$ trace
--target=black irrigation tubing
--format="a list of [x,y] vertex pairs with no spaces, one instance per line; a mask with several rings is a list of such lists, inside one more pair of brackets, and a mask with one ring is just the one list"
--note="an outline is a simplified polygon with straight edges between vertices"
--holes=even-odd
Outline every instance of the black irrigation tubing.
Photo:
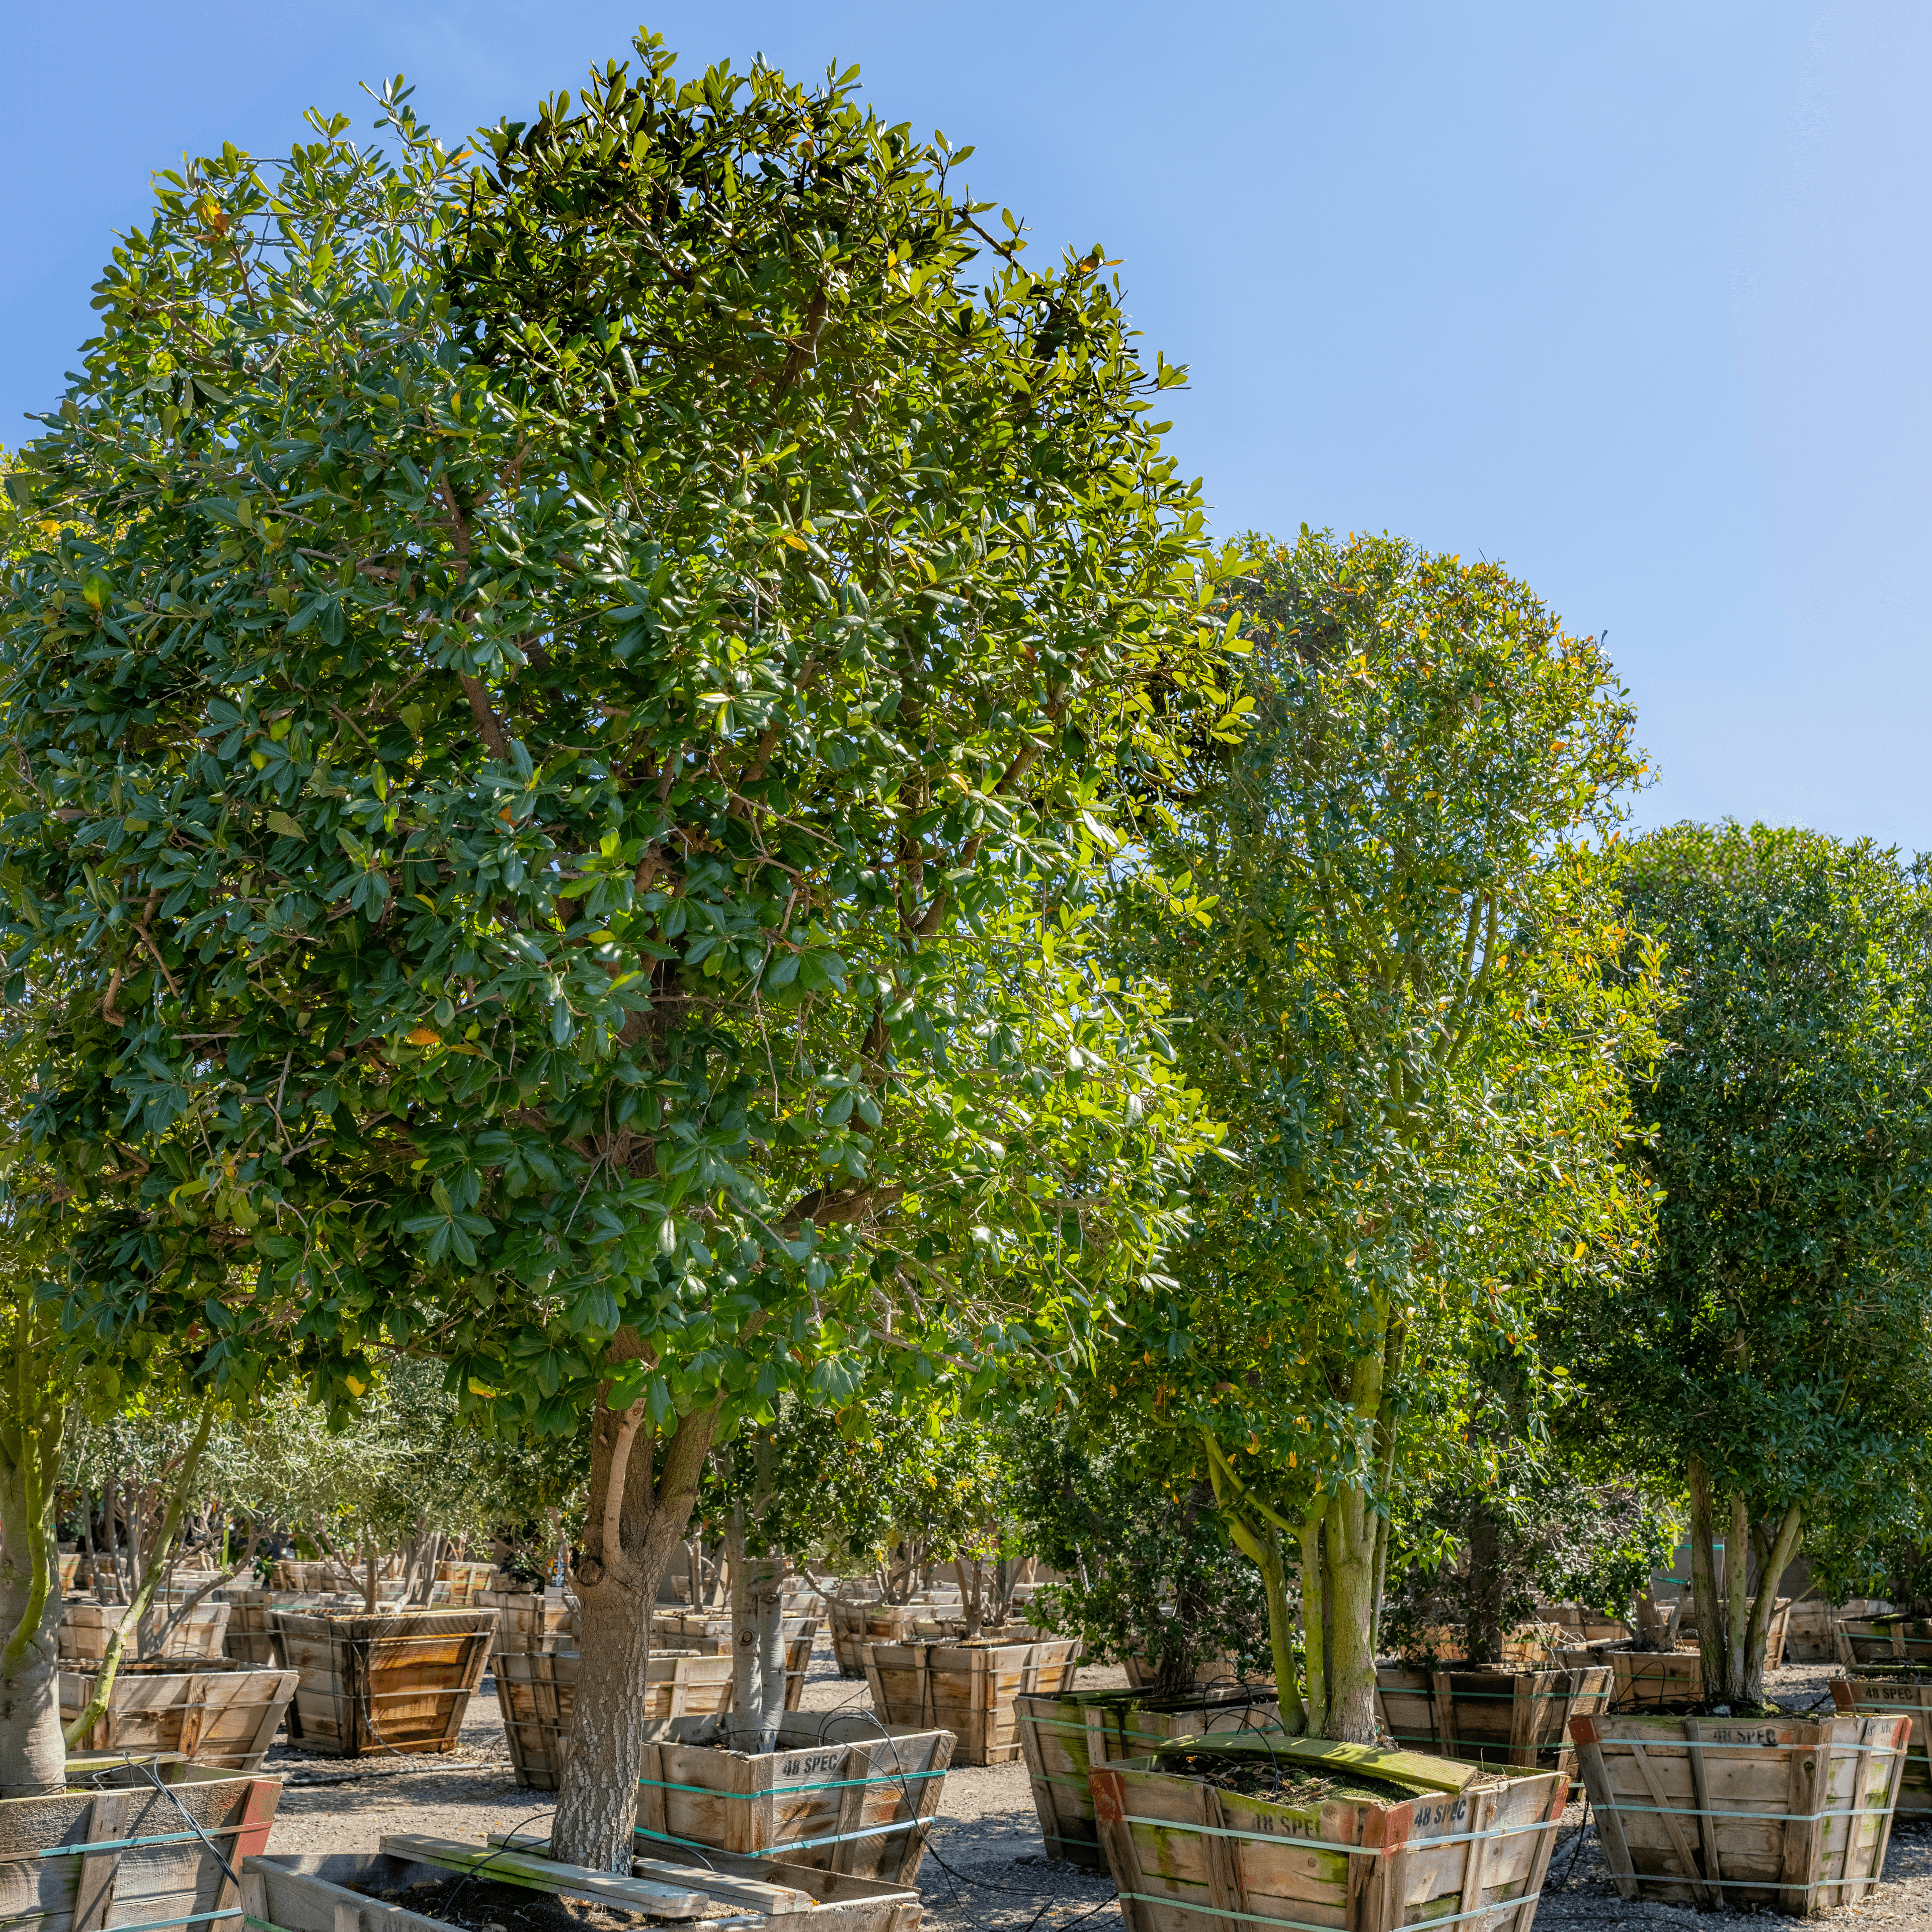
[[[514,1849],[507,1843],[490,1854],[478,1864],[470,1868],[446,1898],[438,1902],[439,1912],[447,1912],[466,1886],[479,1875],[496,1858]],[[524,1826],[543,1816],[554,1816],[554,1808],[544,1808],[527,1815],[505,1836],[512,1839]]]
[[[926,1855],[946,1874],[954,1908],[964,1910],[958,1892],[959,1884],[1028,1898],[1037,1898],[1041,1887],[1015,1887],[973,1875],[952,1865],[938,1850],[932,1840],[936,1834],[932,1826],[928,1826]],[[1039,1909],[1026,1932],[1032,1932],[1045,1912],[1062,1902],[1077,1902],[1082,1894],[1064,1888],[1054,1888],[1055,1895]],[[878,1728],[882,1738],[890,1742],[892,1733],[876,1712],[868,1709],[850,1712],[851,1718],[867,1719]],[[1070,1932],[1070,1928],[1115,1901],[1111,1899],[1102,1900],[1064,1927],[1053,1928],[1053,1932]],[[825,1714],[835,1714],[856,1697],[868,1692],[869,1686],[855,1688]],[[914,1808],[908,1783],[901,1776],[902,1793],[909,1811]]]

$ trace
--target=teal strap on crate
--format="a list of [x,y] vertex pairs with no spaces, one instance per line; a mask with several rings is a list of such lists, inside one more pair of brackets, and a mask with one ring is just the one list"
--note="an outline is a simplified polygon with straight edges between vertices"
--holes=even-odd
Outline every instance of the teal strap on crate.
[[[797,1840],[790,1840],[745,1855],[752,1857],[777,1857],[796,1851],[892,1834],[924,1829],[934,1821],[928,1818],[914,1818],[846,1832]],[[634,1836],[702,1850],[718,1849],[699,1841],[667,1833],[659,1833],[641,1826],[634,1826]],[[122,1928],[115,1928],[112,1932],[122,1932]]]
[[1202,1835],[1256,1842],[1293,1849],[1320,1849],[1362,1857],[1390,1856],[1398,1851],[1427,1850],[1485,1840],[1498,1840],[1533,1832],[1554,1829],[1562,1822],[1560,1817],[1458,1834],[1406,1840],[1395,1846],[1360,1846],[1276,1833],[1258,1832],[1124,1814],[1120,1822],[1180,1832],[1185,1836]]
[[658,1789],[688,1792],[712,1798],[720,1797],[746,1801],[764,1797],[776,1797],[860,1786],[887,1786],[898,1789],[910,1781],[945,1776],[945,1770],[925,1770],[884,1773],[871,1778],[806,1784],[776,1786],[763,1792],[724,1792],[707,1787],[639,1777],[638,1784]]

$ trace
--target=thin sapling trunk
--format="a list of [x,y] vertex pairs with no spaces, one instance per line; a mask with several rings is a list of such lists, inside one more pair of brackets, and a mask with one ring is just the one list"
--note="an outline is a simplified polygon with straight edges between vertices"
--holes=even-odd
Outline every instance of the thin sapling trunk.
[[132,1599],[108,1639],[89,1697],[64,1732],[68,1746],[77,1746],[109,1707],[114,1683],[128,1640],[142,1630],[192,1488],[214,1418],[212,1400],[205,1402],[195,1436],[184,1456],[165,1513],[132,1594]]

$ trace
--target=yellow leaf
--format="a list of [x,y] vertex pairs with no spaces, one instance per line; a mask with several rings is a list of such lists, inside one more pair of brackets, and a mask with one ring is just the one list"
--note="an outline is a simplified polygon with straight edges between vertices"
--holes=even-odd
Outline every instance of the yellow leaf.
[[781,528],[779,534],[783,541],[796,549],[808,551],[810,546],[805,538],[788,529]]
[[351,1394],[358,1396],[365,1391],[366,1384],[354,1376],[345,1376],[346,1384]]
[[424,1046],[440,1045],[440,1036],[433,1030],[425,1026],[419,1026],[412,1030],[406,1037],[409,1043]]

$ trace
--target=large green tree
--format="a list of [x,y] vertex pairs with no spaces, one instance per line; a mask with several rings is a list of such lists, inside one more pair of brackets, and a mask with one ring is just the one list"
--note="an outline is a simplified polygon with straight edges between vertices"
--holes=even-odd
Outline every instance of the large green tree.
[[1284,1708],[1318,1735],[1371,1743],[1376,1735],[1373,1646],[1390,1502],[1420,1382],[1529,1340],[1538,1309],[1567,1275],[1620,1268],[1642,1238],[1645,1204],[1624,1166],[1628,1063],[1650,1050],[1652,988],[1610,973],[1627,941],[1604,865],[1585,844],[1614,838],[1625,790],[1639,775],[1630,709],[1598,644],[1570,635],[1520,580],[1389,538],[1304,534],[1293,545],[1252,542],[1238,607],[1250,639],[1252,728],[1238,745],[1204,748],[1196,792],[1150,848],[1165,877],[1192,873],[1186,898],[1148,890],[1143,952],[1171,980],[1184,1062],[1226,1126],[1229,1156],[1202,1181],[1194,1234],[1174,1258],[1179,1288],[1110,1359],[1107,1382],[1196,1441],[1237,1542],[1262,1570]]
[[162,178],[152,222],[124,237],[98,291],[104,329],[14,481],[49,535],[13,573],[0,626],[7,675],[4,878],[19,960],[38,947],[84,967],[36,1130],[86,1214],[69,1321],[191,1335],[216,1381],[292,1352],[332,1400],[360,1393],[379,1346],[435,1354],[485,1419],[590,1436],[590,1489],[579,1571],[585,1670],[554,1839],[578,1862],[614,1869],[628,1858],[649,1610],[718,1428],[793,1388],[838,1403],[874,1379],[916,1384],[947,1353],[990,1378],[1018,1351],[1069,1352],[1103,1298],[1150,1264],[1192,1116],[1144,993],[1098,969],[1085,938],[1124,808],[1167,783],[1171,718],[1217,718],[1216,643],[1197,494],[1162,453],[1149,404],[1177,372],[1141,363],[1100,251],[1031,269],[1017,229],[966,196],[952,154],[861,110],[850,75],[805,89],[762,64],[682,81],[652,36],[637,55],[484,138],[480,163],[444,152],[390,91],[386,158],[330,122],[274,164],[228,149]]
[[1664,944],[1671,998],[1662,1063],[1634,1090],[1647,1136],[1640,1166],[1660,1196],[1655,1267],[1630,1294],[1586,1306],[1580,1330],[1584,1376],[1606,1420],[1670,1458],[1689,1491],[1693,1574],[1706,1693],[1714,1700],[1757,1700],[1779,1577],[1803,1547],[1807,1526],[1862,1522],[1874,1513],[1873,1487],[1918,1454],[1932,1412],[1932,900],[1919,869],[1868,842],[1732,823],[1660,830],[1630,847],[1622,883],[1630,924]]

